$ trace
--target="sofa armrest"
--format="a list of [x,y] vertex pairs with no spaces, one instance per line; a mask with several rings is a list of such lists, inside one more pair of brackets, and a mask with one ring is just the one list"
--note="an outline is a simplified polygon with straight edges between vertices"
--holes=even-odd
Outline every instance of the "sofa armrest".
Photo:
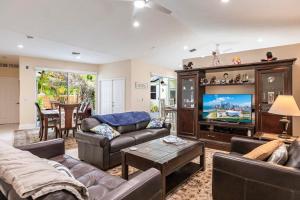
[[171,128],[171,123],[164,122],[163,124],[163,128],[167,128],[170,132]]
[[[262,198],[260,199],[285,199],[282,195],[288,196],[296,194],[299,199],[300,195],[300,170],[283,166],[272,164],[262,161],[248,159],[241,156],[221,153],[215,153],[213,157],[213,193],[214,199],[239,199],[256,194]],[[263,198],[270,194],[273,198]],[[290,200],[294,198],[286,198]]]
[[150,169],[142,173],[123,184],[119,187],[108,193],[103,199],[104,200],[132,200],[136,199],[151,200],[159,200],[161,199],[162,191],[161,179],[161,175],[159,171],[153,168]]
[[62,139],[54,139],[52,140],[39,142],[28,145],[17,147],[19,149],[31,152],[33,154],[39,157],[48,159],[56,156],[65,154],[64,140]]
[[105,147],[109,145],[109,141],[108,138],[101,136],[101,135],[90,132],[88,132],[78,131],[75,136],[77,141],[80,142],[84,143],[98,146]]
[[232,137],[231,140],[231,152],[233,152],[241,154],[246,154],[248,153],[257,147],[261,145],[266,143],[266,141],[265,141],[254,139],[242,137]]

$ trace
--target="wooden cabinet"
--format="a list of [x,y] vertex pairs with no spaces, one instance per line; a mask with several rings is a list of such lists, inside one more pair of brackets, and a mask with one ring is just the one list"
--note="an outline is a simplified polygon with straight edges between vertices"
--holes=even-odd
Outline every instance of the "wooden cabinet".
[[197,132],[198,110],[198,96],[199,78],[199,74],[198,70],[193,72],[183,73],[178,73],[178,99],[177,110],[178,114],[177,121],[177,132],[179,136],[188,136],[193,138],[197,138]]
[[[235,136],[252,137],[257,131],[264,132],[280,133],[282,129],[279,122],[281,116],[268,113],[272,103],[278,95],[284,95],[292,94],[292,67],[296,59],[281,60],[266,62],[260,62],[244,64],[213,67],[202,68],[187,70],[180,70],[176,71],[178,76],[178,97],[177,106],[178,110],[177,117],[177,135],[185,137],[197,138],[205,141],[208,147],[224,149],[229,149],[231,137]],[[203,107],[202,99],[204,94],[208,91],[208,87],[214,87],[216,86],[220,89],[212,91],[222,94],[226,94],[226,91],[221,88],[226,87],[253,87],[255,102],[253,106],[253,114],[255,118],[251,124],[242,124],[219,123],[212,121],[202,119]],[[238,71],[241,75],[247,71],[251,70],[254,76],[254,82],[230,83],[215,85],[217,84],[204,84],[200,85],[200,79],[206,76],[208,73],[213,74],[218,72],[231,74],[231,71]],[[292,135],[291,125],[288,133]]]
[[[292,95],[292,64],[287,64],[285,65],[272,67],[267,69],[261,68],[256,69],[256,109],[257,107],[256,116],[256,130],[259,132],[265,132],[276,133],[280,134],[282,131],[282,126],[279,122],[282,116],[269,113],[268,112],[277,96],[280,95]],[[288,132],[291,136],[292,130],[290,125]]]

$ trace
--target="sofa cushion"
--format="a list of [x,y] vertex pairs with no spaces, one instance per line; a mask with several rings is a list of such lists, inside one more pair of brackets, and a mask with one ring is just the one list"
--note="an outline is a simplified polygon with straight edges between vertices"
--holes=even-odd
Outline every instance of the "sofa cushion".
[[290,167],[296,168],[300,168],[300,141],[298,140],[294,140],[296,141],[293,141],[288,150],[288,160],[285,166]]
[[82,131],[89,132],[90,130],[91,129],[95,127],[100,124],[101,124],[99,121],[93,118],[87,118],[83,120],[82,121],[81,127]]
[[113,176],[102,171],[93,166],[90,165],[77,160],[69,156],[65,155],[55,157],[50,159],[62,164],[67,167],[71,171],[75,178],[83,184],[88,188],[89,195],[89,199],[99,200],[103,198],[107,193],[118,187],[123,183],[127,181],[117,176]]
[[121,149],[129,147],[135,145],[135,139],[132,137],[126,135],[128,134],[123,134],[118,137],[113,139],[112,141],[111,139],[110,146],[110,152],[116,152],[121,150]]
[[247,154],[242,157],[244,157],[249,159],[264,160],[270,156],[277,148],[283,144],[283,142],[279,140],[274,140],[269,142],[268,142],[256,148]]
[[133,125],[119,126],[117,127],[117,131],[122,134],[124,133],[131,132],[136,130],[136,125],[135,124]]
[[108,125],[103,123],[104,124],[101,124],[91,129],[91,131],[104,137],[110,139],[108,140],[112,140],[112,139],[117,137],[120,136],[120,133]]
[[146,128],[149,123],[149,121],[144,121],[146,122],[141,122],[136,124],[136,130],[139,130],[146,129]]
[[135,144],[138,144],[146,142],[153,139],[154,137],[152,133],[146,129],[142,130],[132,132],[124,134],[135,139]]
[[170,134],[169,130],[166,128],[163,128],[159,129],[147,129],[147,131],[151,132],[155,139],[158,138],[164,137]]

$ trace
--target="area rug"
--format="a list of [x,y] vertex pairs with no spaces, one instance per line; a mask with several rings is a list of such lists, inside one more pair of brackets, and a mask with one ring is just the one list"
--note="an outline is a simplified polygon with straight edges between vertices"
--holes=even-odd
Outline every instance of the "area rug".
[[[213,154],[217,152],[224,152],[222,151],[206,148],[206,171],[198,171],[191,176],[174,189],[169,193],[166,199],[169,200],[212,200],[212,162]],[[20,146],[28,144],[37,142],[39,141],[38,134],[38,130],[30,130],[25,131],[15,131],[14,138],[14,145]],[[77,148],[77,143],[74,137],[72,135],[65,139],[65,146],[67,153],[69,152],[73,157],[77,158],[78,153]],[[119,166],[114,168],[106,171],[112,175],[121,177],[122,173],[121,166]],[[132,167],[129,167],[129,174],[132,174],[138,171],[138,170]],[[49,134],[49,139],[55,138],[55,134],[51,131]],[[196,159],[191,162],[199,163],[199,158]]]
[[[194,174],[172,191],[169,193],[166,199],[169,200],[212,200],[212,158],[214,153],[219,152],[224,152],[222,151],[206,148],[206,169],[203,173],[203,171],[199,171]],[[115,176],[121,176],[122,173],[121,166],[117,167],[107,171],[109,173]],[[132,167],[129,167],[129,174],[131,174],[137,171],[137,170]],[[196,159],[191,162],[199,163],[199,158]]]

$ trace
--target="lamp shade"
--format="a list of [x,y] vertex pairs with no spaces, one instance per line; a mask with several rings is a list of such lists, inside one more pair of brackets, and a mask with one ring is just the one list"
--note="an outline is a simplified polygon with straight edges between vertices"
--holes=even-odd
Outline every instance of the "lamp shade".
[[281,115],[288,116],[300,116],[300,111],[296,102],[293,96],[291,95],[279,95],[271,107],[269,111],[269,113]]

